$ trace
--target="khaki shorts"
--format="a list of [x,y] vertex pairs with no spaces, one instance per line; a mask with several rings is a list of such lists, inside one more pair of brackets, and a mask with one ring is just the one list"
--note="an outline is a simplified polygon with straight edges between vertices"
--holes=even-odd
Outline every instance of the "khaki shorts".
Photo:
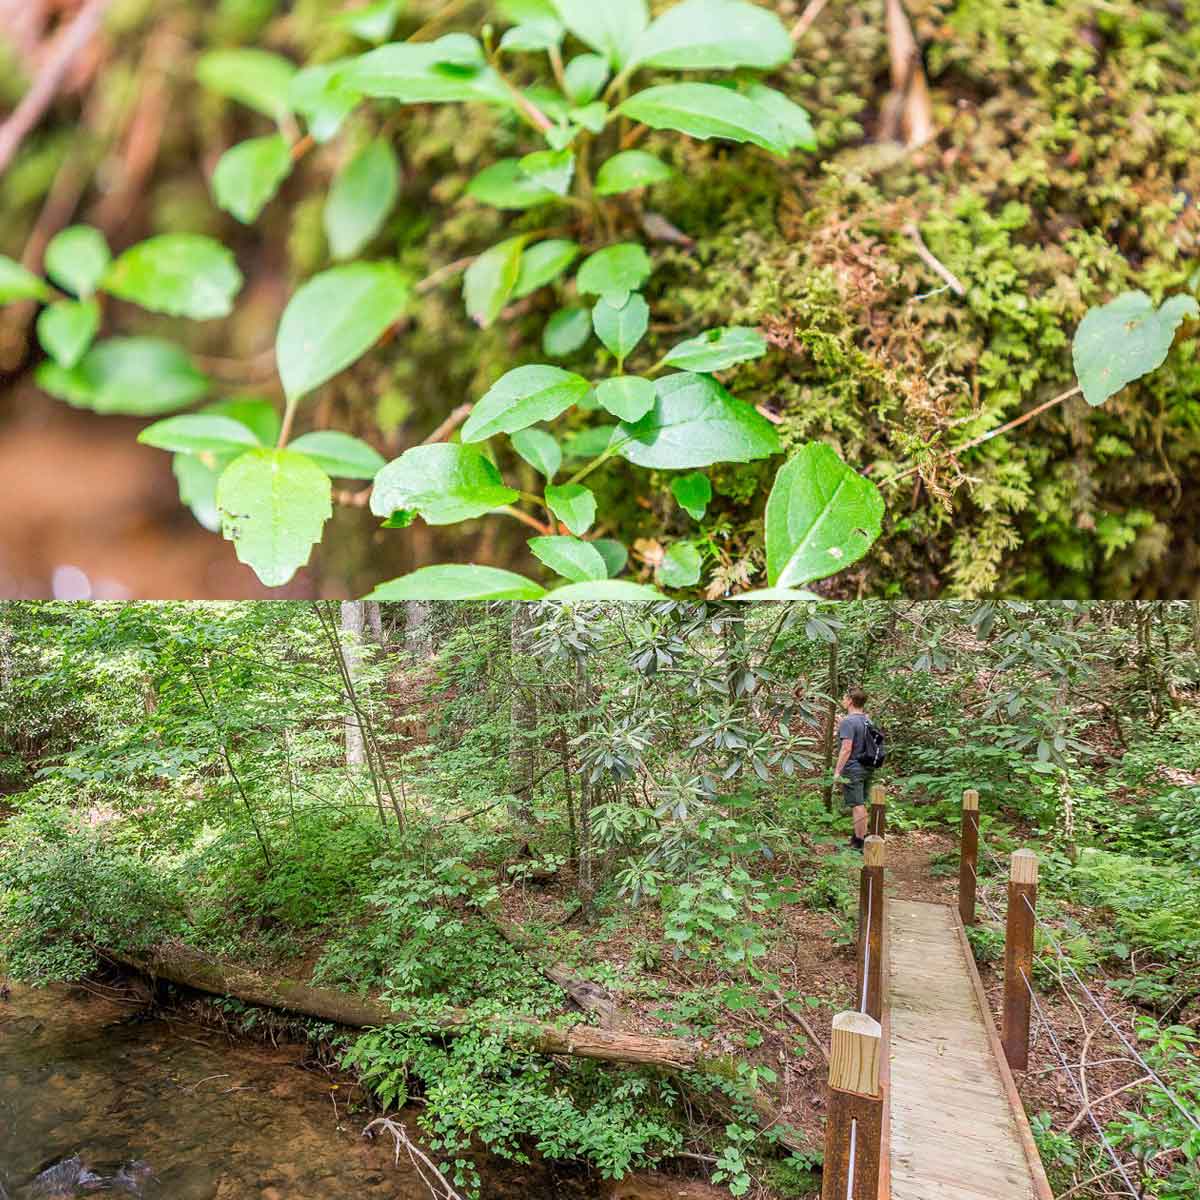
[[845,808],[849,809],[867,805],[872,773],[868,771],[860,771],[854,774],[843,772],[843,803]]

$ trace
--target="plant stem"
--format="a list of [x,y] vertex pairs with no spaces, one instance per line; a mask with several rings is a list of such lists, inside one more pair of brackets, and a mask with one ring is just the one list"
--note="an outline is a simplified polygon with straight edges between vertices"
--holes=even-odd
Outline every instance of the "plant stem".
[[500,510],[535,530],[540,534],[544,536],[552,535],[553,530],[532,516],[512,506],[507,506]]

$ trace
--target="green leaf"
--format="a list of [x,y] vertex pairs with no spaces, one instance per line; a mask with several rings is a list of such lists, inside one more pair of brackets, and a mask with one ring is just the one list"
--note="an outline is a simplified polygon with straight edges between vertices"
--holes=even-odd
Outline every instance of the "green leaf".
[[569,31],[594,50],[605,57],[614,67],[620,68],[628,61],[637,40],[648,24],[647,0],[554,0],[557,13]]
[[701,140],[716,138],[755,144],[777,155],[787,155],[792,138],[769,111],[745,96],[722,86],[703,83],[679,83],[653,87],[637,93],[624,102],[619,110],[623,115],[657,129],[673,130]]
[[450,33],[431,42],[407,42],[389,43],[349,61],[333,78],[334,84],[365,96],[394,99],[407,103],[426,103],[483,101],[511,107],[513,100],[491,68],[486,66],[482,48],[476,39],[461,33]]
[[343,81],[343,72],[354,59],[342,58],[328,63],[303,68],[293,77],[289,90],[290,103],[305,119],[310,133],[318,143],[326,142],[336,135],[346,118],[361,101],[362,95]]
[[817,150],[817,140],[808,111],[781,93],[757,81],[752,81],[741,86],[742,93],[776,120],[784,134],[786,149]]
[[279,437],[281,426],[281,417],[273,402],[251,395],[241,395],[213,403],[202,409],[204,413],[225,416],[239,422],[252,431],[258,444],[269,447],[275,445]]
[[457,444],[438,443],[413,447],[383,468],[377,476],[371,499],[371,511],[380,517],[389,517],[397,511],[416,512],[430,525],[444,525],[470,519],[510,504],[519,498],[519,493],[504,484],[496,467],[476,447]]
[[565,459],[588,459],[596,457],[608,449],[619,427],[614,425],[602,425],[571,433],[565,440],[563,448]]
[[309,559],[312,546],[320,540],[325,521],[332,515],[331,484],[329,477],[307,458],[290,451],[260,448],[248,451],[233,461],[222,474],[217,485],[217,504],[221,514],[223,537],[233,542],[238,560],[251,567],[264,586],[273,587],[284,586]]
[[584,106],[572,108],[569,113],[570,120],[595,134],[601,134],[606,126],[609,110],[608,105],[601,101],[596,101]]
[[144,416],[153,416],[179,409],[201,398],[208,390],[209,380],[196,370],[183,350],[175,344],[152,338],[112,338],[93,345],[74,368],[68,370],[50,362],[42,363],[35,376],[39,387],[77,407],[90,408],[99,413]]
[[232,311],[234,298],[242,286],[242,277],[232,253],[218,241],[201,234],[163,234],[134,245],[111,264],[101,281],[104,291],[152,311],[199,320],[225,317]]
[[565,585],[548,592],[545,598],[559,602],[606,601],[616,603],[647,603],[665,600],[666,596],[655,589],[628,581],[609,579],[609,580]]
[[590,544],[601,556],[605,562],[608,576],[615,577],[623,570],[628,561],[628,551],[622,543],[614,539],[602,538],[595,541]]
[[467,187],[466,194],[482,203],[501,209],[522,210],[559,199],[558,194],[528,175],[521,166],[521,160],[509,158],[499,160],[478,173]]
[[90,297],[96,289],[111,260],[111,256],[104,234],[93,226],[77,225],[64,229],[52,238],[46,249],[44,263],[47,275],[61,287],[82,298]]
[[587,258],[578,271],[576,282],[581,294],[601,296],[616,308],[624,307],[631,293],[640,289],[650,276],[652,267],[649,257],[641,245],[634,243],[621,243],[598,251]]
[[513,299],[519,299],[557,279],[574,262],[580,251],[578,243],[565,239],[552,239],[537,243],[524,251],[521,258],[519,275],[513,292]]
[[605,87],[610,75],[608,63],[604,56],[596,54],[580,54],[571,59],[564,71],[567,95],[574,105],[586,105],[597,98]]
[[661,469],[686,469],[704,467],[720,462],[746,462],[772,455],[781,449],[775,428],[748,404],[732,396],[710,376],[682,372],[659,380],[656,386],[657,396],[654,408],[637,423],[622,423],[616,436],[628,439],[618,453],[638,466]]
[[768,69],[782,65],[792,59],[793,47],[791,37],[778,16],[764,8],[741,0],[684,0],[656,19],[637,40],[631,56],[633,62],[663,68],[685,70],[730,70],[742,67]]
[[514,449],[523,460],[544,476],[547,482],[551,482],[561,466],[562,458],[562,451],[556,439],[550,434],[542,430],[534,429],[523,429],[512,434],[510,440]]
[[813,601],[819,601],[824,598],[810,590],[781,587],[756,589],[738,594],[728,598],[733,601],[748,602],[792,601],[796,600]]
[[664,181],[674,176],[674,170],[651,153],[639,150],[628,150],[615,155],[604,162],[597,173],[594,190],[596,194],[604,196],[618,194]]
[[544,588],[534,582],[512,572],[491,567],[468,564],[424,567],[405,576],[379,585],[366,599],[384,601],[416,599],[454,601],[514,600],[529,601],[541,599],[545,594]]
[[861,558],[880,535],[884,506],[878,487],[846,465],[829,445],[812,441],[779,470],[767,503],[765,525],[768,581],[772,587],[797,587],[835,573]]
[[712,488],[709,479],[698,471],[674,478],[671,485],[672,493],[681,507],[697,522],[702,521],[712,497]]
[[211,90],[245,104],[278,122],[291,112],[289,89],[297,68],[289,61],[275,54],[252,47],[214,50],[201,55],[196,65],[196,76],[203,85]]
[[657,572],[660,582],[667,587],[678,588],[692,587],[697,584],[700,578],[702,563],[701,554],[695,545],[690,542],[678,542],[672,544],[665,553]]
[[216,502],[216,490],[219,477],[230,461],[227,456],[217,456],[213,462],[191,454],[176,453],[172,458],[172,471],[176,478],[181,503],[190,509],[197,521],[210,532],[219,532],[222,522]]
[[81,301],[69,300],[60,301],[43,309],[38,318],[36,327],[39,342],[45,351],[63,368],[72,368],[77,364],[92,342],[100,325],[100,311],[96,302],[90,299]]
[[494,322],[513,293],[519,280],[524,247],[528,239],[525,234],[499,242],[477,257],[465,273],[463,289],[464,299],[468,314],[482,328],[486,328]]
[[281,134],[275,134],[243,141],[222,154],[213,173],[212,186],[217,205],[245,224],[252,224],[291,172],[292,162],[290,148]]
[[561,486],[548,485],[545,490],[546,503],[555,517],[565,525],[575,536],[582,536],[593,524],[596,512],[596,498],[589,488],[577,483],[569,483]]
[[588,341],[592,333],[591,311],[583,307],[573,306],[560,309],[551,316],[543,330],[542,349],[549,357],[566,358],[580,350]]
[[618,363],[622,365],[644,337],[649,325],[649,306],[641,295],[637,293],[630,295],[623,307],[617,308],[602,298],[594,307],[592,317],[596,334],[608,350],[618,359]]
[[757,329],[746,327],[730,327],[713,329],[675,346],[665,358],[666,364],[682,370],[703,373],[720,371],[741,362],[758,358],[765,354],[768,348],[766,340]]
[[406,6],[406,0],[379,0],[373,3],[334,14],[334,25],[348,30],[361,39],[372,42],[382,42],[391,36],[399,16]]
[[596,388],[596,399],[604,409],[626,422],[637,422],[654,407],[657,395],[655,384],[649,380],[634,376],[618,376],[601,382]]
[[520,169],[536,184],[561,197],[569,193],[575,170],[575,158],[573,152],[567,149],[560,150],[541,150],[526,155],[519,160]]
[[0,254],[0,305],[21,300],[44,300],[49,299],[50,293],[43,280],[12,259]]
[[532,538],[528,544],[531,551],[540,561],[564,578],[577,583],[608,578],[609,574],[604,557],[592,546],[576,537],[560,536]]
[[164,450],[187,454],[241,452],[247,447],[258,446],[258,438],[245,424],[228,416],[209,413],[174,416],[154,423],[141,431],[137,439],[139,443]]
[[1077,330],[1073,344],[1074,367],[1088,405],[1098,406],[1127,385],[1156,369],[1165,361],[1179,324],[1186,317],[1197,317],[1200,307],[1193,297],[1181,293],[1172,297],[1156,310],[1150,297],[1141,291],[1124,293],[1106,305],[1089,310]]
[[327,430],[310,432],[290,442],[288,448],[309,458],[331,477],[373,480],[387,462],[374,448],[357,438],[340,431]]
[[389,263],[357,263],[332,268],[313,277],[296,291],[282,314],[276,340],[276,358],[288,403],[293,404],[340,372],[371,348],[404,311],[409,297],[409,287],[400,272]]
[[380,230],[394,205],[399,191],[399,166],[391,145],[384,138],[376,138],[365,146],[339,171],[332,184],[323,212],[324,227],[333,257],[337,259],[351,258],[358,254]]
[[461,435],[464,442],[480,442],[498,433],[512,433],[539,422],[553,419],[587,395],[591,385],[579,375],[549,365],[530,365],[513,369],[500,378],[477,403],[463,426]]
[[499,45],[500,50],[507,52],[539,52],[549,50],[559,45],[563,39],[565,31],[561,23],[553,18],[541,18],[527,21],[508,30],[503,36]]

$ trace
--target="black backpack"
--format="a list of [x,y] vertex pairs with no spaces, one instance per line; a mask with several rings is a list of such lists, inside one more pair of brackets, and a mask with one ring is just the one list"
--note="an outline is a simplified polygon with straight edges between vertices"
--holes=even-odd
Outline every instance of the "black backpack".
[[885,735],[870,719],[866,717],[866,747],[859,760],[860,764],[868,770],[876,770],[883,766],[886,756]]

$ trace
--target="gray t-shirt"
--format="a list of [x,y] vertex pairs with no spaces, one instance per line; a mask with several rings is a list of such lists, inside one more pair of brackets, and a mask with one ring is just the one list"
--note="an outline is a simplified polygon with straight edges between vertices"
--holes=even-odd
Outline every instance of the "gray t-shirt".
[[852,751],[846,766],[848,770],[859,772],[867,770],[861,761],[866,754],[868,747],[868,715],[864,713],[848,713],[841,721],[838,727],[838,739],[852,741]]

